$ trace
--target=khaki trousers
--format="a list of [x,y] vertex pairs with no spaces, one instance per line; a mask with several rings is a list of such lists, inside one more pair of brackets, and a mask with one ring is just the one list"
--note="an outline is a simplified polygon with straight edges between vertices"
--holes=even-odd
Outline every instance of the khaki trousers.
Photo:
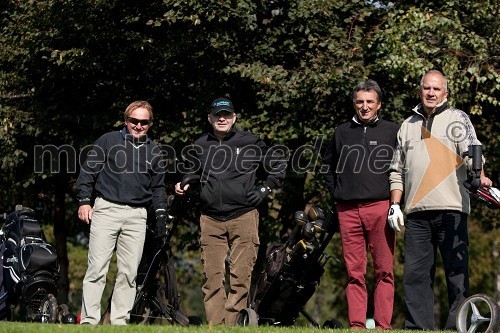
[[113,252],[116,245],[117,267],[117,274],[112,297],[110,321],[112,325],[126,325],[129,319],[131,309],[135,298],[137,269],[142,255],[145,237],[147,213],[145,208],[117,204],[109,202],[101,198],[97,198],[93,210],[92,221],[90,227],[90,235],[88,257],[88,267],[83,281],[82,314],[81,323],[98,324],[101,316],[101,300],[106,281],[106,277]]
[[[259,244],[258,228],[259,222],[259,216],[257,210],[253,210],[234,219],[226,221],[219,221],[205,215],[200,216],[201,237],[200,237],[202,253],[201,257],[203,265],[203,284],[202,288],[207,321],[212,324],[219,324],[234,325],[239,311],[248,307],[248,299],[252,272],[256,261]],[[229,258],[228,293],[226,295],[226,258]]]

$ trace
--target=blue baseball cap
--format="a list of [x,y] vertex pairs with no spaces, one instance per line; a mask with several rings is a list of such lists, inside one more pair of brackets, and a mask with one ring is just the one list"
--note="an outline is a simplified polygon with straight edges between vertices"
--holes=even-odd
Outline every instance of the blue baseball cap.
[[217,98],[211,103],[210,112],[212,115],[216,115],[218,113],[222,111],[226,111],[232,113],[234,112],[234,108],[233,104],[229,99],[223,98]]

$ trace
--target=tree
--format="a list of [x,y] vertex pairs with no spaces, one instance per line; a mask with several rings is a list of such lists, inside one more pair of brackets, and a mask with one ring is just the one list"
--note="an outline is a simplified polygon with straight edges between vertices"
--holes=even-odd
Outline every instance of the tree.
[[[64,0],[10,1],[0,3],[0,133],[2,172],[0,191],[4,212],[20,202],[37,206],[43,197],[45,207],[58,213],[54,218],[58,252],[64,259],[66,238],[84,228],[75,221],[74,182],[79,169],[67,161],[77,160],[83,148],[105,132],[120,126],[123,109],[131,100],[146,99],[154,106],[155,117],[152,135],[171,152],[172,167],[167,177],[168,189],[181,177],[173,164],[182,161],[182,150],[206,128],[206,109],[211,100],[222,95],[231,98],[239,111],[238,126],[259,135],[271,144],[280,144],[289,148],[290,166],[284,188],[273,197],[263,224],[269,241],[285,235],[292,222],[292,213],[313,203],[326,207],[332,205],[318,169],[322,151],[335,128],[352,117],[351,89],[361,80],[372,78],[380,83],[384,93],[382,116],[401,122],[418,102],[416,91],[421,75],[428,69],[439,68],[449,77],[452,103],[469,112],[484,147],[487,172],[495,182],[498,178],[500,134],[496,130],[499,82],[498,72],[499,46],[498,12],[495,1],[483,0],[474,2],[444,1],[355,1],[309,0],[299,1],[267,0],[263,1],[153,0],[144,1]],[[63,166],[55,171],[48,167],[34,173],[35,161],[51,161],[49,154],[36,157],[33,145],[72,148],[74,152],[66,162],[56,150],[52,156]],[[345,307],[342,297],[342,265],[331,265],[329,281],[317,294],[335,289],[335,313],[344,313]],[[495,280],[499,272],[479,270],[491,266],[489,249],[481,242],[471,270],[485,273],[484,279],[475,280],[474,290],[486,285],[485,279]],[[476,204],[473,215],[481,227],[474,232],[498,233],[498,216]],[[190,227],[187,241],[196,249],[196,228]],[[397,280],[401,280],[402,246],[398,251]],[[397,311],[394,322],[401,323],[402,313]],[[64,286],[60,300],[64,300],[67,293]],[[52,214],[46,214],[46,220],[52,224]],[[340,255],[339,248],[333,247],[334,254]]]

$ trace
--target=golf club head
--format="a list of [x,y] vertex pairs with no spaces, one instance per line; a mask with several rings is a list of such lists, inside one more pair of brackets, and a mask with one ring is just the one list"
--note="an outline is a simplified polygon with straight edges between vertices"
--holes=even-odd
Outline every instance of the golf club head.
[[307,216],[308,216],[310,221],[314,221],[320,219],[325,219],[325,215],[322,209],[318,207],[312,206],[308,211]]
[[326,231],[324,227],[325,227],[325,220],[323,219],[318,219],[314,221],[313,220],[314,229],[316,233],[324,233]]
[[310,222],[309,222],[305,224],[302,229],[302,234],[304,237],[304,239],[308,239],[306,240],[312,239],[315,235],[314,225]]
[[309,222],[308,218],[304,211],[296,211],[294,214],[294,220],[297,225],[302,226]]

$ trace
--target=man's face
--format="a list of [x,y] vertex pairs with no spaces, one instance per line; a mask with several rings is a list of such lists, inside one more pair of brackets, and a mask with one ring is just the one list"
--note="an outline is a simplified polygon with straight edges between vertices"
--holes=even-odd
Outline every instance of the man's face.
[[447,97],[448,93],[445,88],[445,78],[439,73],[430,73],[425,75],[422,82],[422,86],[420,88],[420,94],[421,100],[425,113],[429,115],[435,111],[436,106],[444,101]]
[[377,117],[378,111],[381,107],[381,102],[377,99],[377,94],[374,90],[364,91],[356,91],[356,97],[354,101],[354,107],[357,115],[360,121],[366,124],[373,120]]
[[236,120],[236,113],[232,112],[225,111],[223,110],[214,115],[210,113],[208,116],[208,121],[212,126],[214,130],[214,134],[217,136],[223,136],[228,133],[231,129]]
[[126,120],[125,123],[127,127],[129,133],[136,139],[146,134],[148,130],[151,125],[151,123],[148,110],[144,108],[136,108],[130,115]]

